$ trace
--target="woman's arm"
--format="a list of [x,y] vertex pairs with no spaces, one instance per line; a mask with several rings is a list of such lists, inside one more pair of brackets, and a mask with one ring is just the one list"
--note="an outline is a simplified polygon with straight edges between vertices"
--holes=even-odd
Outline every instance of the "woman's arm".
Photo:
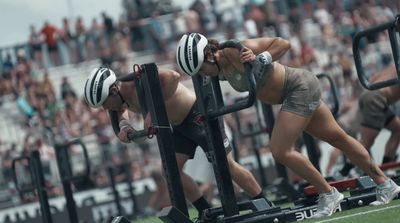
[[247,39],[243,41],[243,44],[247,47],[251,49],[255,55],[257,55],[266,51],[267,51],[271,54],[273,61],[280,59],[291,47],[291,46],[290,42],[282,38],[278,37],[272,38],[265,37],[263,38]]

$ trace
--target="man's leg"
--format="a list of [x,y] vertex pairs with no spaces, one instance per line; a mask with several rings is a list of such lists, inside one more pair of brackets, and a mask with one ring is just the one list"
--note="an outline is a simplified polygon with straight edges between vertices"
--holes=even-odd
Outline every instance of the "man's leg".
[[254,197],[258,195],[262,192],[262,190],[260,186],[252,174],[252,173],[236,162],[233,158],[231,153],[230,152],[227,156],[228,163],[231,175],[233,181],[239,185],[242,189],[252,197]]
[[201,192],[196,182],[189,176],[185,173],[183,172],[183,168],[186,162],[189,158],[187,155],[176,153],[176,157],[178,166],[180,173],[182,183],[186,199],[190,201],[197,210],[199,212],[199,216],[201,216],[201,213],[206,209],[210,208],[211,206],[205,198]]

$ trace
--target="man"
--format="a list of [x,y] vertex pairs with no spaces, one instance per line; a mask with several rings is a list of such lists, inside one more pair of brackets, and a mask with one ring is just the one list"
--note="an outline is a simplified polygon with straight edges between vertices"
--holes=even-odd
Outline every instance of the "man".
[[[173,136],[177,162],[186,198],[192,203],[199,212],[199,217],[203,210],[210,208],[210,205],[202,195],[196,183],[186,174],[182,171],[183,167],[187,160],[193,159],[197,146],[201,146],[205,153],[208,154],[208,147],[206,141],[204,124],[199,118],[201,115],[196,105],[196,97],[193,92],[179,82],[180,74],[172,70],[160,69],[159,74],[160,82],[165,102],[166,109],[169,121],[173,127]],[[119,139],[124,142],[130,142],[126,135],[130,132],[135,131],[129,123],[128,110],[137,113],[141,113],[141,109],[136,91],[136,87],[134,82],[118,82],[115,74],[111,69],[99,67],[93,70],[90,74],[85,85],[84,94],[85,99],[89,106],[96,108],[101,106],[105,109],[116,111],[118,115],[120,131],[118,135]],[[263,193],[261,188],[251,173],[246,169],[234,161],[230,153],[231,147],[228,142],[225,147],[229,167],[232,178],[238,185],[254,199],[263,198]],[[151,118],[147,113],[144,125],[146,129],[151,125]]]

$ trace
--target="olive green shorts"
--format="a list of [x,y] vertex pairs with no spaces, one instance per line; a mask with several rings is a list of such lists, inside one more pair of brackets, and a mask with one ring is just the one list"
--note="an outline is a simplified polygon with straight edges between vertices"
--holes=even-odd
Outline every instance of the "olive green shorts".
[[321,102],[321,91],[318,78],[313,74],[307,70],[289,67],[285,66],[285,79],[282,97],[281,101],[282,105],[281,110],[286,111],[302,116],[306,117],[310,117],[313,113],[319,106]]
[[395,116],[394,112],[389,108],[389,104],[385,96],[380,93],[382,92],[376,91],[364,91],[359,97],[359,106],[362,117],[361,124],[363,126],[375,129],[380,130],[386,126]]

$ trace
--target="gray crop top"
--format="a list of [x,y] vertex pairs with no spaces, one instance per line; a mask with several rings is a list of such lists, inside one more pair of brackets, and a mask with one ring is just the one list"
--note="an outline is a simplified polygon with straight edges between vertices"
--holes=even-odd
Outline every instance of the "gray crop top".
[[[249,91],[249,84],[247,76],[244,74],[236,73],[236,74],[224,76],[224,77],[236,91],[241,92]],[[266,71],[261,74],[255,74],[256,87],[258,87],[259,83],[264,82],[269,79],[273,72],[272,71],[272,65],[270,65],[270,68],[265,70]]]

